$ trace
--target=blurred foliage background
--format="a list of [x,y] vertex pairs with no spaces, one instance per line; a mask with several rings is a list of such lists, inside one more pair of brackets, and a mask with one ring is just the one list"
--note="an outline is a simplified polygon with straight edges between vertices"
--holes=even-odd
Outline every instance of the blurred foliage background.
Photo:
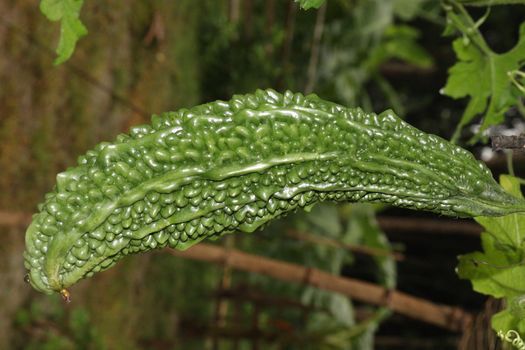
[[[447,69],[456,61],[450,38],[441,36],[447,23],[439,0],[330,0],[318,11],[301,11],[292,0],[269,0],[87,1],[80,15],[90,33],[79,41],[73,57],[63,65],[53,66],[58,27],[45,19],[34,0],[0,0],[0,265],[0,349],[438,349],[456,349],[463,336],[389,313],[388,309],[355,303],[340,295],[209,264],[174,257],[160,251],[127,258],[116,267],[72,288],[73,302],[65,306],[58,296],[41,296],[24,284],[22,255],[27,217],[55,182],[55,174],[76,163],[76,157],[103,140],[110,140],[133,125],[148,122],[150,115],[263,88],[315,92],[325,99],[378,112],[390,108],[424,131],[450,138],[465,108],[465,100],[453,100],[438,93],[446,83]],[[472,223],[459,221],[443,230],[433,216],[379,207],[325,204],[307,214],[299,212],[253,235],[223,237],[217,244],[362,279],[445,304],[460,305],[468,311],[480,312],[485,301],[454,275],[455,255],[477,248],[479,231]],[[493,50],[508,51],[518,39],[518,27],[525,16],[523,7],[492,8],[482,31]],[[349,251],[348,245],[403,251],[405,259],[398,263],[390,256],[364,255]],[[483,16],[483,9],[471,9],[476,16]],[[510,111],[509,123],[520,113]],[[318,239],[329,237],[336,245]],[[481,333],[489,329],[477,324]]]

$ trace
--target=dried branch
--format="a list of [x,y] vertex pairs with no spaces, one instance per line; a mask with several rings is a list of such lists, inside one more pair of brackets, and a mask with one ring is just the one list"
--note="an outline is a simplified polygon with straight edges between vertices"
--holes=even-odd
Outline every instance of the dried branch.
[[291,68],[290,60],[292,55],[292,46],[294,37],[297,6],[294,0],[288,0],[288,7],[286,16],[285,29],[284,41],[283,41],[281,62],[282,68],[281,76],[277,82],[277,87],[282,87],[284,84],[284,77],[288,75]]
[[363,302],[385,306],[403,315],[453,331],[461,331],[469,327],[472,321],[472,317],[468,312],[456,307],[435,304],[429,301],[394,290],[388,290],[376,284],[330,274],[314,268],[307,268],[299,265],[259,256],[252,255],[235,250],[228,250],[209,244],[201,243],[183,252],[167,248],[167,252],[175,256],[220,264],[227,264],[233,268],[240,270],[263,274],[280,280],[306,284],[322,289],[337,292]]
[[411,64],[404,62],[393,61],[389,61],[382,64],[379,68],[381,75],[393,77],[398,77],[404,75],[428,77],[435,72],[436,68],[432,66],[430,67],[422,67]]
[[525,134],[520,135],[514,136],[496,135],[491,137],[491,146],[494,151],[507,149],[518,150],[525,150]]
[[268,40],[264,46],[265,54],[269,58],[273,55],[274,51],[274,45],[271,39],[274,28],[275,18],[276,13],[275,12],[275,0],[266,0],[265,3],[265,36]]
[[149,46],[156,40],[159,44],[164,42],[166,37],[166,29],[162,15],[159,11],[155,11],[153,15],[151,23],[148,31],[146,35],[142,41],[148,46]]
[[238,22],[240,18],[241,6],[241,1],[239,0],[230,0],[229,3],[229,21],[233,23],[237,23]]
[[[222,327],[226,326],[226,321],[229,307],[228,300],[220,298],[219,297],[216,301],[214,313],[214,322],[217,326]],[[231,287],[232,277],[232,268],[228,264],[224,264],[222,270],[222,276],[219,282],[219,290],[225,289],[229,289]],[[234,246],[234,236],[230,236],[226,237],[225,243],[227,251]],[[212,349],[219,349],[219,338],[213,335],[212,340]]]
[[309,63],[307,73],[307,77],[308,77],[305,89],[305,93],[308,94],[312,92],[317,79],[317,70],[319,58],[320,46],[322,36],[324,28],[325,19],[326,11],[326,4],[324,4],[317,12],[311,49]]
[[471,221],[451,220],[441,219],[405,217],[383,216],[378,216],[377,219],[378,223],[382,230],[389,232],[393,231],[404,232],[421,232],[439,234],[462,234],[466,235],[479,236],[483,229],[479,224]]
[[[97,89],[109,95],[112,99],[121,104],[142,117],[149,118],[151,114],[147,112],[141,107],[137,105],[132,101],[116,92],[116,90],[99,80],[87,71],[69,61],[67,61],[62,65],[72,73]],[[17,35],[24,39],[29,44],[51,57],[55,58],[55,50],[46,45],[36,40],[30,32],[0,16],[0,25],[10,29]]]

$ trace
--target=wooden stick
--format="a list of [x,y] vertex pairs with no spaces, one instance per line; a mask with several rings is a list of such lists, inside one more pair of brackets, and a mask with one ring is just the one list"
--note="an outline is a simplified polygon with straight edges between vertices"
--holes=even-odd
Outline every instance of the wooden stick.
[[425,218],[410,217],[378,216],[377,219],[380,228],[387,233],[395,231],[398,232],[417,232],[433,234],[446,234],[450,235],[459,234],[464,235],[479,236],[483,230],[481,226],[473,221],[457,220]]
[[416,297],[394,290],[388,290],[376,284],[331,274],[314,268],[307,268],[299,265],[259,256],[249,254],[233,249],[228,250],[209,244],[201,243],[185,251],[178,251],[166,247],[167,252],[175,256],[196,260],[222,264],[226,262],[233,268],[240,270],[263,274],[280,280],[299,283],[314,286],[321,289],[337,292],[363,302],[385,306],[400,314],[453,331],[461,332],[472,323],[472,315],[460,308],[435,304],[424,299]]
[[304,93],[309,94],[313,92],[315,84],[317,80],[317,71],[319,59],[320,47],[321,40],[324,28],[325,19],[326,11],[326,3],[317,11],[316,20],[312,42],[308,67],[307,72],[307,80]]
[[509,149],[518,150],[525,150],[525,134],[520,135],[513,136],[499,135],[491,136],[491,141],[492,149],[496,151],[499,150]]

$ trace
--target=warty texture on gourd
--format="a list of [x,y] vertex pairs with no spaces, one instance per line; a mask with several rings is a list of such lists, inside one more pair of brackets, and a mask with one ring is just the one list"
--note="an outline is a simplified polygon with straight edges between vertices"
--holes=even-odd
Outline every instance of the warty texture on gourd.
[[253,94],[237,95],[227,102],[218,101],[153,117],[151,124],[134,127],[129,134],[119,135],[114,143],[103,142],[79,158],[77,166],[57,175],[56,187],[45,198],[26,233],[25,263],[31,285],[41,292],[61,291],[83,278],[110,267],[126,255],[163,247],[184,249],[207,237],[238,231],[251,232],[268,222],[298,208],[308,208],[321,201],[379,202],[456,217],[497,216],[525,210],[524,202],[509,195],[498,185],[485,165],[477,161],[471,153],[436,136],[427,134],[402,121],[390,110],[378,115],[324,101],[316,96],[287,92],[280,94],[272,90],[260,90]]

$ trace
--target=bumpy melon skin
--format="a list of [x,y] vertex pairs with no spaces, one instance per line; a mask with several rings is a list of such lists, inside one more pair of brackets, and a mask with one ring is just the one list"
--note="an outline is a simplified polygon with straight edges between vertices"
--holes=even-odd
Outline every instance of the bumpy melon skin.
[[378,115],[324,101],[316,96],[287,92],[280,94],[272,90],[259,90],[255,94],[237,95],[227,102],[218,101],[153,117],[151,124],[134,127],[129,134],[119,135],[114,143],[103,142],[79,158],[77,166],[57,175],[56,187],[45,198],[26,233],[25,263],[32,286],[42,292],[60,291],[81,279],[108,268],[126,255],[163,247],[185,249],[205,238],[238,231],[251,232],[268,222],[298,208],[305,208],[321,201],[378,202],[455,217],[496,216],[525,210],[523,202],[507,194],[494,180],[489,170],[467,151],[433,135],[426,134],[402,121],[390,110]]

